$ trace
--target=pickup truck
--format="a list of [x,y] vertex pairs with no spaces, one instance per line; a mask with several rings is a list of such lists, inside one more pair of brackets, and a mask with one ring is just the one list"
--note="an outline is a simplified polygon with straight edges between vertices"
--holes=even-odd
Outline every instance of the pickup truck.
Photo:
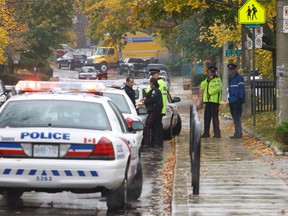
[[120,75],[124,73],[125,72],[127,72],[128,76],[132,75],[132,74],[136,76],[137,74],[142,73],[144,74],[146,70],[146,68],[149,62],[146,61],[140,58],[125,58],[120,64],[119,73]]

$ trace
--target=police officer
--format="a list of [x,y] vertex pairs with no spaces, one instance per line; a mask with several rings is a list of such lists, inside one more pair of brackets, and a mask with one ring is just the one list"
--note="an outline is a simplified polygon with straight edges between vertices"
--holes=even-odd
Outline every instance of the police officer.
[[151,88],[147,95],[145,100],[144,103],[146,107],[148,112],[148,116],[146,120],[144,130],[143,132],[143,136],[144,146],[149,147],[153,147],[158,146],[156,142],[160,142],[157,140],[158,136],[157,126],[155,125],[159,124],[158,122],[161,115],[162,108],[163,106],[162,95],[159,89],[159,85],[156,78],[151,78],[150,81],[150,88]]
[[244,80],[242,76],[237,72],[237,65],[231,63],[227,65],[228,69],[229,78],[228,87],[228,99],[230,110],[234,123],[235,128],[235,132],[233,136],[229,137],[232,139],[241,139],[242,137],[242,129],[241,120],[242,108],[242,104],[245,103],[245,91]]
[[[163,128],[162,119],[166,114],[166,106],[168,98],[167,97],[167,90],[168,90],[166,82],[160,77],[160,70],[156,69],[150,69],[149,71],[152,78],[158,79],[157,80],[159,87],[160,92],[161,90],[162,95],[163,107],[160,115],[156,122],[155,129],[158,132],[154,134],[157,137],[153,137],[153,140],[155,140],[155,145],[162,146],[163,146]],[[148,90],[149,92],[149,89],[146,89],[146,94]]]
[[221,102],[222,98],[222,84],[221,79],[216,75],[217,67],[213,66],[210,66],[208,69],[208,74],[207,78],[203,81],[201,82],[200,87],[203,91],[203,103],[205,104],[204,117],[204,132],[201,137],[202,138],[206,138],[210,137],[210,126],[211,120],[212,118],[214,134],[213,138],[221,138],[220,128],[219,123],[219,106]]
[[128,95],[134,106],[135,107],[136,107],[135,96],[135,92],[133,88],[134,83],[134,79],[130,76],[129,75],[126,79],[126,82],[124,83],[124,87],[121,88],[124,89],[127,95]]

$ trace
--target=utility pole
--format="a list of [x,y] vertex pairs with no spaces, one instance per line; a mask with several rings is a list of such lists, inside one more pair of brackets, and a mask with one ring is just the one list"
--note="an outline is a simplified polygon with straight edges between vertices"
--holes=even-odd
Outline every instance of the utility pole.
[[287,50],[288,46],[288,0],[277,0],[277,15],[276,44],[276,103],[277,111],[276,109],[277,122],[280,123],[288,120],[288,114],[287,110],[288,106],[288,96],[287,92],[288,88],[287,84],[288,82],[288,54]]

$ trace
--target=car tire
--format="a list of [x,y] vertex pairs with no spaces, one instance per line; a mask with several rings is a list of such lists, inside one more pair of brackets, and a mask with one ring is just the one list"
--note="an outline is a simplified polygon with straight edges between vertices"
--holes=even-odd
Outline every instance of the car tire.
[[102,62],[104,63],[101,63],[99,68],[100,72],[105,73],[107,73],[108,69],[108,64],[106,62]]
[[171,122],[169,128],[167,130],[163,131],[163,136],[164,140],[171,140],[173,138],[173,134],[172,127],[173,115],[171,118]]
[[180,115],[178,113],[177,118],[177,123],[173,129],[172,132],[173,130],[173,135],[179,135],[181,131],[182,127],[182,123]]
[[137,173],[134,178],[132,182],[128,185],[127,192],[127,196],[129,200],[136,200],[140,197],[142,193],[143,177],[141,162],[140,158],[137,165]]
[[12,201],[15,200],[20,199],[23,194],[23,191],[21,191],[14,189],[7,189],[9,190],[5,190],[3,193],[3,197],[8,201]]
[[23,202],[21,198],[22,194],[23,196],[23,191],[21,191],[14,189],[10,189],[3,191],[3,204],[9,207],[9,208],[18,209],[23,208]]
[[70,70],[74,70],[75,68],[70,62],[68,65],[68,69]]
[[121,68],[119,68],[119,75],[122,75],[123,73],[123,69]]
[[107,194],[106,200],[106,204],[108,208],[109,211],[119,210],[124,209],[126,203],[125,202],[125,183],[123,182],[122,184],[117,190],[109,192],[109,194]]

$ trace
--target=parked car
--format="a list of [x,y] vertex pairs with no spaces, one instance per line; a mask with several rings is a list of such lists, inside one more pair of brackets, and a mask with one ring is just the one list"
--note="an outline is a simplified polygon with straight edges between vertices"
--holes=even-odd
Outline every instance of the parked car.
[[120,63],[119,73],[120,75],[126,72],[127,72],[128,76],[132,75],[132,74],[136,76],[137,75],[140,73],[145,73],[147,65],[147,63],[144,59],[140,58],[125,58],[123,62]]
[[0,106],[2,106],[11,96],[7,90],[5,85],[4,84],[2,80],[0,80]]
[[[166,114],[162,119],[164,138],[164,139],[168,140],[172,139],[173,135],[179,135],[181,131],[182,125],[181,118],[178,112],[177,105],[174,103],[181,101],[180,97],[172,97],[169,92],[170,91],[167,91],[168,99],[166,107]],[[133,87],[135,91],[136,97],[136,109],[143,122],[145,123],[147,116],[147,111],[144,105],[145,96],[146,94],[144,90],[150,86],[146,82],[146,84],[142,82],[144,82],[149,81],[146,79],[142,80],[134,79],[135,83],[136,83]],[[143,84],[136,84],[138,83],[142,83]]]
[[17,93],[17,92],[14,86],[12,85],[5,85],[6,90],[7,92],[10,96],[11,97],[18,94]]
[[101,80],[105,79],[104,80],[108,78],[107,72],[102,73],[99,71],[94,68],[96,67],[90,66],[86,66],[82,67],[78,74],[78,78],[81,79],[88,79]]
[[70,51],[70,52],[74,52],[74,49],[73,48],[66,44],[61,44],[56,48],[56,52],[57,58],[58,58],[62,56],[66,53]]
[[76,68],[81,68],[83,67],[85,62],[87,58],[86,56],[82,54],[78,54],[71,52],[67,52],[67,53],[57,59],[58,68],[61,69],[63,67],[68,67],[69,70],[74,70]]

